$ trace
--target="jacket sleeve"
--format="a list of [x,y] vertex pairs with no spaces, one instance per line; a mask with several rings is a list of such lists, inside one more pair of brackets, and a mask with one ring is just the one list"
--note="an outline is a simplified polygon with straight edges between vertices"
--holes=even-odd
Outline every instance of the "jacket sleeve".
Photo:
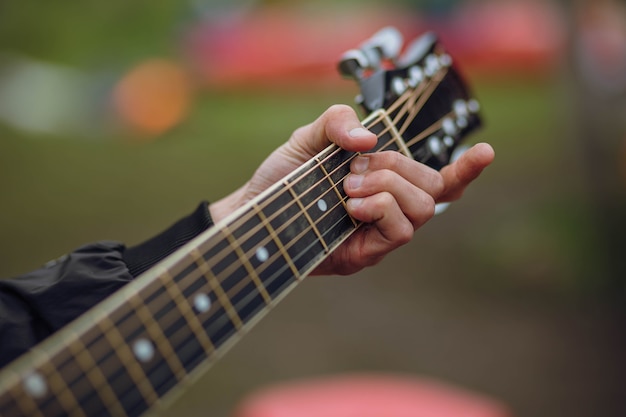
[[48,263],[41,268],[16,278],[0,280],[0,367],[7,364],[117,290],[137,276],[146,271],[213,224],[208,211],[208,203],[204,202],[191,214],[183,218],[166,230],[141,244],[128,248],[122,243],[110,241],[97,242],[83,246],[68,254]]

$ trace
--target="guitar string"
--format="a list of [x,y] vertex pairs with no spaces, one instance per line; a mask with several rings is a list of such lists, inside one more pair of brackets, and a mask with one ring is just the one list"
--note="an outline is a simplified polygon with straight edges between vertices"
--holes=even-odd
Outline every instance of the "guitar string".
[[[327,161],[330,157],[335,156],[340,149],[336,149],[336,150],[332,152],[329,156],[325,158],[323,162]],[[339,167],[337,168],[344,166],[352,160],[356,155],[353,155],[345,162]],[[389,144],[394,142],[392,140],[386,144],[381,148],[382,150],[386,149]],[[373,125],[374,125],[382,120],[382,116],[381,118],[375,119]],[[330,210],[332,210],[340,205],[341,205],[341,201],[340,201]],[[379,134],[381,135],[381,136],[389,130],[389,127]],[[324,178],[319,181],[318,180],[318,184],[323,182],[329,178]],[[398,100],[390,109],[395,106],[399,104],[401,100]],[[326,190],[325,193],[331,192],[331,190]],[[209,317],[209,320],[214,317],[213,315]],[[312,203],[307,206],[311,208]],[[339,183],[344,180],[342,178],[339,182]],[[97,361],[99,361],[99,359],[98,359],[93,358]],[[314,169],[317,167],[314,167],[310,169]],[[337,169],[336,169],[332,172],[334,173]],[[293,182],[292,184],[289,184],[289,186],[292,186]],[[330,173],[327,177],[331,175]],[[319,163],[318,166],[320,165]],[[294,183],[296,182],[295,180]],[[309,191],[308,189],[307,192]]]

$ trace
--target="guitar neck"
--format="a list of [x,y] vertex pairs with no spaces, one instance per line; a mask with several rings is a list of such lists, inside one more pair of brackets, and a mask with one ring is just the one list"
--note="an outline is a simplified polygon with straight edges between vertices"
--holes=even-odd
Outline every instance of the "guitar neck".
[[[345,208],[347,198],[342,184],[349,171],[349,164],[355,154],[332,145],[229,217],[182,248],[163,262],[144,274],[5,370],[0,381],[0,410],[2,415],[88,416],[107,415],[137,416],[162,403],[164,398],[209,367],[283,297],[359,227],[359,222],[349,216]],[[379,142],[375,150],[405,150],[406,146],[384,111],[378,111],[363,122],[379,135]]]

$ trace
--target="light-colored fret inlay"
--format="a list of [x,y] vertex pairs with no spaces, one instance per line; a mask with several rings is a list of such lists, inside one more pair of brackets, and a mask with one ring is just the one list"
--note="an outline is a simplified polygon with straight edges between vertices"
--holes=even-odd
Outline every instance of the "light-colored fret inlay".
[[221,230],[223,234],[227,239],[244,266],[249,275],[251,279],[254,283],[257,289],[263,298],[266,304],[271,304],[271,298],[267,292],[264,285],[261,281],[256,270],[254,268],[250,263],[248,258],[237,241],[229,230],[225,225]]
[[[215,351],[215,347],[206,333],[200,321],[193,311],[188,300],[184,296],[167,271],[165,271],[160,274],[161,281],[165,288],[183,316],[186,320],[197,339],[202,346],[206,353],[210,353]],[[194,305],[201,312],[206,312],[211,308],[210,300],[207,295],[202,294],[207,298],[202,300],[204,300],[204,304],[200,305],[203,301],[198,301],[197,295],[194,301]]]
[[[10,384],[12,387],[9,392],[17,405],[22,412],[20,415],[38,417],[44,417],[40,408],[32,394],[28,392],[28,388],[24,385],[27,384],[27,380],[31,375],[36,374],[43,378],[43,376],[38,371],[34,370],[21,377],[17,374],[12,374],[14,383]],[[44,382],[46,386],[46,393],[48,392],[47,383],[44,377]]]
[[179,381],[183,379],[187,375],[186,371],[160,326],[160,324],[154,320],[153,315],[144,303],[137,297],[131,297],[129,302],[136,311],[137,315],[144,325],[151,338],[153,343],[160,352],[167,363],[170,369]]
[[190,253],[196,264],[216,295],[218,300],[226,312],[234,326],[239,331],[243,326],[242,321],[227,295],[205,261],[203,256],[197,249],[193,249]]
[[[316,225],[308,213],[306,209],[302,203],[299,197],[288,183],[285,183],[286,188],[288,188],[291,194],[294,199],[307,220],[311,226],[318,239],[324,248],[325,253],[329,253],[329,249],[326,243]],[[324,200],[318,200],[318,202]],[[325,201],[323,204],[326,205]]]
[[302,280],[303,278],[294,263],[287,251],[278,235],[274,229],[271,225],[269,221],[262,211],[258,206],[259,205],[254,204],[254,208],[257,214],[261,220],[264,226],[269,233],[271,238],[276,244],[281,254],[286,261],[288,265],[298,280]]
[[[320,168],[324,173],[325,177],[331,185],[331,187],[337,195],[339,200],[345,209],[346,213],[348,213],[346,202],[341,194],[337,188],[337,186],[332,179],[320,160],[316,157],[314,161],[318,162]],[[358,222],[354,218],[348,214],[348,216],[352,222],[355,228],[359,226]]]
[[[68,416],[86,417],[86,415],[81,407],[79,400],[75,396],[73,391],[69,388],[66,382],[57,370],[48,357],[46,362],[41,370],[43,374],[47,375],[47,385],[51,392],[57,400]],[[47,354],[43,351],[38,349],[38,353],[47,357]]]
[[131,348],[127,345],[123,337],[113,322],[108,317],[104,317],[98,324],[102,330],[105,337],[116,352],[118,358],[122,363],[144,399],[145,402],[150,406],[158,403],[159,399],[158,395],[154,390],[146,374],[136,360]]

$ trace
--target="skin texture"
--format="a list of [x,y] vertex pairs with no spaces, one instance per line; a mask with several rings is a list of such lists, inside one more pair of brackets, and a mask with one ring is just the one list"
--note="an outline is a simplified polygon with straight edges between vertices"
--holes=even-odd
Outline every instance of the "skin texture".
[[[416,230],[433,217],[436,203],[449,202],[459,199],[469,184],[493,161],[495,154],[491,146],[483,142],[472,147],[457,160],[439,172],[397,152],[380,152],[357,157],[351,162],[351,173],[344,182],[344,189],[350,198],[347,203],[349,215],[367,224],[359,229],[316,268],[312,275],[348,275],[379,262],[390,252],[411,240]],[[312,123],[296,130],[288,141],[273,152],[261,165],[250,180],[239,189],[210,206],[211,214],[216,223],[310,159],[333,142],[344,149],[357,152],[369,150],[375,146],[377,139],[374,134],[364,129],[353,109],[344,105],[333,105]]]

